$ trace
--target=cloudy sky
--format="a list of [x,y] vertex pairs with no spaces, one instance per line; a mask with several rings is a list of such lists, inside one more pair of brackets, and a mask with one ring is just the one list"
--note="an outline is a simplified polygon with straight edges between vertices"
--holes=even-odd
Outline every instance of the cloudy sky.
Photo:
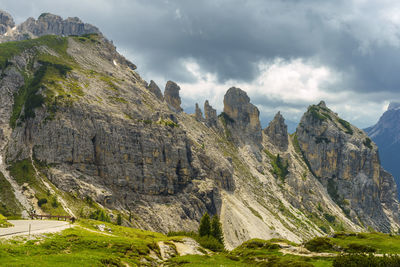
[[360,127],[373,125],[392,100],[400,100],[400,1],[384,0],[337,0],[331,1],[309,0],[201,0],[70,0],[66,1],[42,0],[28,1],[0,0],[0,8],[12,14],[16,22],[20,23],[30,16],[37,18],[42,12],[51,12],[65,17],[77,16],[86,22],[96,25],[109,39],[113,40],[119,51],[138,66],[138,71],[145,80],[153,79],[162,88],[167,80],[176,81],[181,87],[182,105],[187,112],[192,112],[195,102],[203,103],[206,98],[221,112],[223,96],[229,87],[236,86],[245,90],[260,110],[264,126],[279,109],[290,121],[298,121],[308,105],[325,100],[328,106],[344,118]]

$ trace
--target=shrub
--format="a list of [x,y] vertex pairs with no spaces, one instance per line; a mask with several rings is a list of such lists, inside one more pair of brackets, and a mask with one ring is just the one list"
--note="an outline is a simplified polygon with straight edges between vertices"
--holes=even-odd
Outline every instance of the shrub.
[[346,252],[355,253],[359,252],[370,253],[376,252],[376,249],[370,246],[362,244],[354,243],[350,243],[346,249],[345,250]]
[[372,254],[367,255],[365,254],[343,254],[336,257],[333,262],[333,267],[364,267],[362,266],[369,267],[382,267],[380,266],[391,267],[400,266],[400,257],[397,255],[385,255],[382,257],[375,256]]
[[41,207],[42,207],[42,205],[46,204],[48,201],[46,198],[42,198],[38,200],[38,206]]
[[108,215],[102,210],[99,209],[95,211],[90,214],[89,217],[91,219],[97,220],[99,221],[110,222],[110,219]]
[[338,120],[341,125],[345,128],[345,132],[348,134],[352,135],[353,133],[353,131],[351,127],[350,123],[345,120],[339,118]]
[[288,161],[286,160],[282,160],[282,159],[278,153],[277,156],[275,156],[267,150],[263,150],[266,154],[271,160],[271,164],[273,169],[271,170],[274,175],[284,181],[289,172],[288,169]]
[[319,226],[319,227],[324,233],[328,233],[328,229],[323,225]]
[[186,236],[195,238],[195,237],[199,235],[197,233],[192,231],[193,232],[181,231],[169,231],[167,234],[167,236],[171,237],[172,236]]
[[336,218],[336,217],[330,214],[326,213],[324,213],[324,218],[330,223],[331,223],[335,222]]
[[363,140],[363,144],[370,149],[372,149],[373,148],[371,139],[367,137],[365,140],[364,142]]
[[309,107],[307,112],[310,114],[311,114],[312,118],[316,120],[321,122],[326,120],[329,118],[326,115],[321,113],[319,108],[316,106],[314,105]]
[[91,206],[95,205],[94,204],[94,203],[93,199],[89,196],[88,195],[85,197],[85,201]]
[[271,250],[279,249],[280,247],[278,244],[272,243],[270,241],[259,239],[252,239],[245,242],[241,245],[242,248],[253,249],[258,249],[262,248],[266,249]]
[[313,252],[326,252],[333,251],[333,245],[329,239],[324,237],[317,237],[305,243],[305,247],[309,250]]
[[114,257],[110,257],[102,259],[100,261],[103,265],[104,266],[111,266],[122,267],[126,266],[126,265],[122,263],[120,258]]
[[58,200],[57,202],[57,197],[55,196],[53,196],[51,204],[53,208],[57,208],[59,205]]
[[194,239],[203,247],[206,248],[215,252],[219,252],[224,251],[224,245],[215,238],[212,236],[200,236]]

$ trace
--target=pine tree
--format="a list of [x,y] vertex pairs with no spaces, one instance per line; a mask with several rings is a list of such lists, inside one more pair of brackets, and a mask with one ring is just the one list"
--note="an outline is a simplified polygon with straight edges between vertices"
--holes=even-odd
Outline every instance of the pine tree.
[[211,230],[210,217],[207,212],[203,215],[203,216],[200,222],[199,231],[199,235],[202,236],[209,236],[211,234]]
[[223,237],[222,228],[218,215],[214,215],[211,222],[211,235],[216,239],[222,244],[223,244]]
[[117,225],[122,225],[122,217],[120,213],[118,213],[117,218]]

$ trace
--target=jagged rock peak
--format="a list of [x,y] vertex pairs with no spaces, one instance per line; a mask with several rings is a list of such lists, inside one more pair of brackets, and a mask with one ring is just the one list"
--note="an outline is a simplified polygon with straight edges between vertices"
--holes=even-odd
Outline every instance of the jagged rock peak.
[[[246,104],[250,103],[250,99],[247,94],[246,92],[239,88],[233,87],[231,87],[226,93],[224,97],[224,106],[226,101],[229,106],[234,106],[238,107],[242,105],[242,104]],[[224,112],[228,114],[229,111],[225,112],[225,105],[224,107]]]
[[2,10],[0,10],[0,34],[4,34],[5,33],[10,29],[14,27],[15,25],[14,21],[11,15],[8,13]]
[[26,32],[33,34],[35,36],[40,36],[44,35],[53,34],[62,36],[75,35],[79,35],[88,34],[92,33],[101,34],[98,28],[90,24],[83,23],[79,18],[75,17],[70,17],[64,20],[60,16],[49,13],[42,13],[36,21],[32,18],[27,19],[24,23],[20,24],[17,28],[21,33]]
[[195,105],[195,117],[197,121],[203,121],[203,115],[201,109],[200,110],[199,106],[197,102]]
[[206,124],[210,127],[216,127],[217,125],[217,114],[216,109],[215,109],[210,105],[208,100],[206,100],[204,104],[204,111]]
[[179,95],[180,88],[176,83],[172,81],[168,81],[165,87],[164,96],[165,101],[167,102],[170,108],[174,111],[179,112],[183,110],[180,105],[181,105],[181,99]]
[[396,110],[400,109],[400,102],[391,102],[389,105],[387,110]]
[[231,124],[232,132],[235,136],[232,137],[237,140],[235,140],[243,143],[247,143],[251,142],[257,144],[261,144],[262,138],[261,129],[261,125],[259,119],[259,111],[257,107],[250,103],[250,99],[245,91],[235,87],[231,87],[227,92],[224,97],[224,114],[227,118],[224,122]]
[[278,112],[270,123],[268,127],[264,129],[264,132],[269,138],[272,143],[281,150],[283,151],[287,150],[288,146],[288,139],[287,126],[285,123],[284,117],[282,116],[280,112]]
[[155,95],[158,99],[163,100],[164,98],[160,89],[156,83],[152,80],[151,80],[149,85],[146,88]]
[[319,101],[321,102],[318,104],[318,106],[323,108],[327,108],[325,101],[321,100],[323,101]]
[[14,28],[15,25],[10,15],[5,12],[0,12],[1,16],[4,18],[4,22],[9,23],[5,26],[2,22],[0,25],[0,42],[15,41],[23,40],[48,35],[69,36],[73,35],[96,34],[102,35],[99,29],[93,25],[82,22],[78,17],[70,17],[64,20],[62,17],[48,13],[44,13],[39,16],[37,20],[33,18],[29,18],[24,22]]

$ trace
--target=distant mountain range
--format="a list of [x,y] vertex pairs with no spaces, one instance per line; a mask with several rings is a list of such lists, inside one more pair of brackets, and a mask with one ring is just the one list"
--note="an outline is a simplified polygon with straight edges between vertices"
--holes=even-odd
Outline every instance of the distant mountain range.
[[399,158],[400,144],[400,103],[392,102],[376,124],[374,126],[364,129],[365,131],[378,146],[381,163],[383,167],[393,175],[398,186],[400,183],[400,162]]

